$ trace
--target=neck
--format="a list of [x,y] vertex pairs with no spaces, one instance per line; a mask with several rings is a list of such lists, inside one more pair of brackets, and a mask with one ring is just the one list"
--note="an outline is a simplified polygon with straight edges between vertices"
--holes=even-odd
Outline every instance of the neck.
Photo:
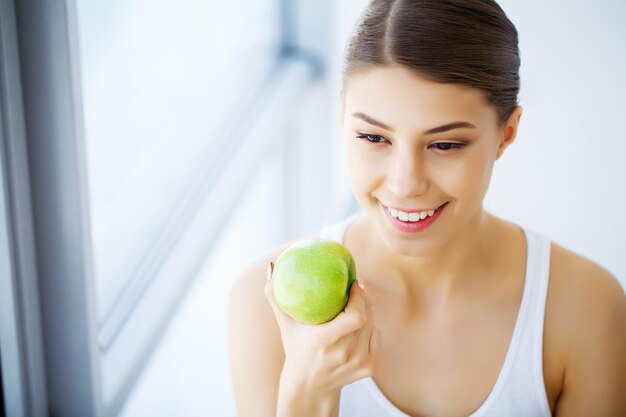
[[406,294],[418,297],[433,296],[441,300],[449,299],[456,292],[464,286],[471,283],[473,277],[483,276],[493,268],[494,258],[494,251],[488,247],[495,231],[495,218],[481,209],[466,224],[441,246],[426,254],[418,256],[406,256],[393,251],[376,235],[376,231],[370,229],[370,253],[375,253],[382,266],[380,270],[385,271],[385,277],[372,277],[380,284],[393,291],[396,290]]

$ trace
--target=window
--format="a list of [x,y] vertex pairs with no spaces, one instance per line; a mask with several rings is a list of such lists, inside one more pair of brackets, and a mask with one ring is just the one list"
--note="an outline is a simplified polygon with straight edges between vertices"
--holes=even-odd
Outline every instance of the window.
[[17,2],[14,16],[19,37],[24,100],[42,300],[45,356],[50,412],[60,415],[117,415],[177,308],[216,244],[224,225],[263,165],[262,155],[275,148],[293,99],[303,92],[317,70],[315,60],[301,58],[286,34],[294,25],[292,2],[239,0],[231,2],[205,1],[163,2],[129,1],[97,2],[82,0],[75,2],[46,2],[35,5]]

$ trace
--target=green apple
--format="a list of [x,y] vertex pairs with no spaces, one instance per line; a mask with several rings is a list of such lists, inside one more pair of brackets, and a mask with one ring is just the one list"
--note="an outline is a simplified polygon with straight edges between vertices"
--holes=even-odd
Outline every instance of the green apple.
[[287,248],[276,260],[272,277],[272,283],[274,299],[279,308],[291,317],[301,322],[309,324],[320,324],[334,319],[345,307],[348,301],[350,289],[356,278],[356,269],[353,257],[349,250],[337,241],[321,238],[313,238],[300,241]]

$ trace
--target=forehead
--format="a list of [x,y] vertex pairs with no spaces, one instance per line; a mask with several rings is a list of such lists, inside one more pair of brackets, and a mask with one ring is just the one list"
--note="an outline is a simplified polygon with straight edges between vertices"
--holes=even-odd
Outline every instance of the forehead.
[[442,84],[425,79],[414,72],[400,67],[375,67],[352,75],[346,80],[345,91],[345,109],[348,116],[354,112],[361,112],[396,127],[409,126],[418,126],[426,128],[454,121],[466,121],[478,124],[495,123],[496,117],[495,109],[488,105],[483,93],[477,89],[456,84]]

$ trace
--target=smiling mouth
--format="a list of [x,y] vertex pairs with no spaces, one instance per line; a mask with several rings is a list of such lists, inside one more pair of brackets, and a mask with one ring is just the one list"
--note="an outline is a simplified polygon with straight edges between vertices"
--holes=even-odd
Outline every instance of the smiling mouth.
[[449,201],[440,206],[436,209],[427,211],[409,213],[405,212],[398,212],[397,210],[388,208],[381,203],[381,207],[384,211],[389,221],[394,228],[405,233],[413,233],[420,232],[430,227],[440,216],[449,202]]
[[433,216],[435,214],[450,201],[447,201],[434,209],[412,210],[404,210],[391,207],[381,204],[392,216],[396,218],[401,217],[406,217],[410,216],[413,222],[418,220]]

